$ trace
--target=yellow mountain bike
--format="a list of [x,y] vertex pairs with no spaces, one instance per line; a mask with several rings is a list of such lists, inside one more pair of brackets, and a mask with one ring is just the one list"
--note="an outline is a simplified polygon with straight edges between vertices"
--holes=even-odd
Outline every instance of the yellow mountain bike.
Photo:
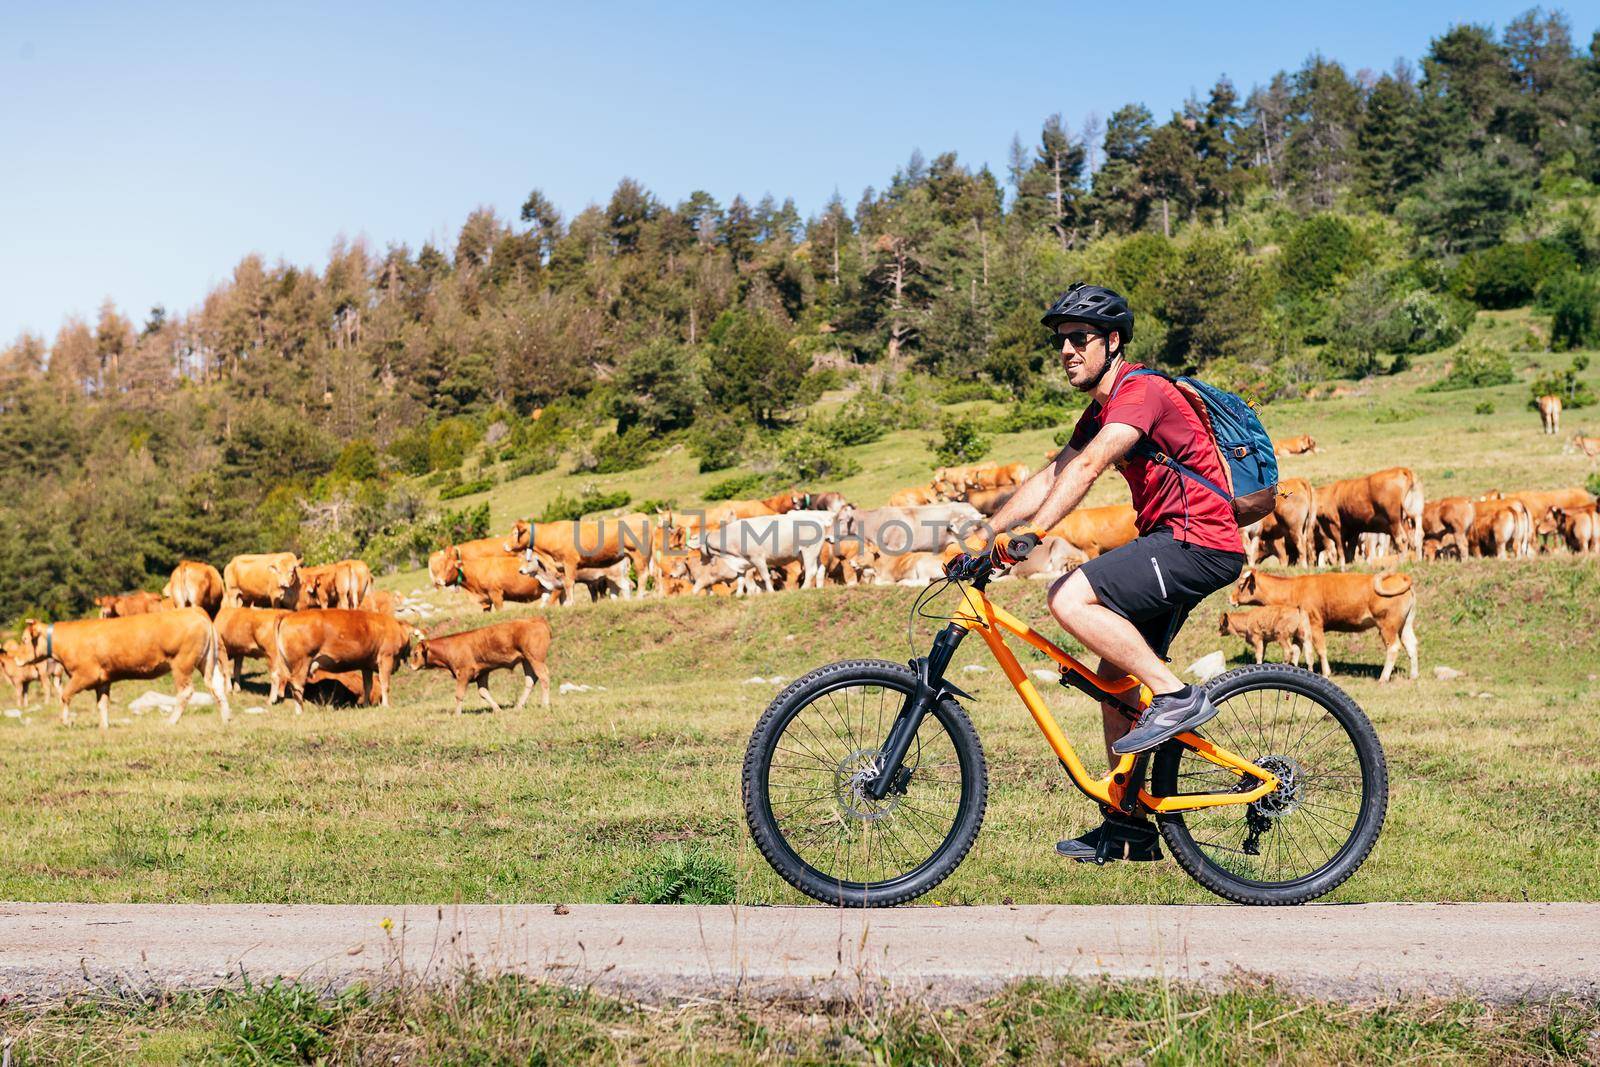
[[[1077,788],[1108,810],[1153,814],[1172,853],[1184,870],[1210,891],[1240,904],[1301,904],[1334,890],[1360,867],[1378,839],[1386,812],[1388,772],[1380,742],[1368,718],[1349,696],[1326,679],[1303,669],[1275,664],[1248,665],[1218,676],[1205,687],[1219,713],[1200,734],[1184,732],[1151,753],[1124,756],[1101,778],[1091,777],[1003,637],[1009,631],[1058,663],[1063,683],[1137,714],[1153,696],[1136,678],[1103,679],[1018,619],[990,602],[984,591],[995,565],[985,560],[967,584],[943,578],[920,593],[912,613],[948,621],[927,654],[904,665],[876,659],[830,663],[794,681],[773,700],[754,729],[743,766],[743,798],[751,836],[774,869],[798,890],[822,902],[848,906],[891,906],[917,898],[947,878],[964,859],[979,833],[987,801],[987,769],[979,737],[957,698],[972,698],[943,677],[964,636],[976,630],[983,638]],[[926,614],[928,601],[953,585],[962,593],[962,606],[950,617]],[[1013,538],[1007,553],[1018,561],[1038,544],[1035,536]]]

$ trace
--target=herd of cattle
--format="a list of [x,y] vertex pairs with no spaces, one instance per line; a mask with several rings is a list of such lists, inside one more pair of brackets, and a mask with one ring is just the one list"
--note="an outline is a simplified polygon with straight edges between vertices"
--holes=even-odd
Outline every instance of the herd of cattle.
[[[105,728],[111,682],[173,674],[177,685],[175,723],[192,695],[192,673],[199,668],[226,721],[244,658],[266,660],[271,702],[287,691],[300,714],[308,687],[327,686],[357,700],[387,704],[390,676],[399,662],[451,672],[459,714],[469,683],[498,711],[485,683],[489,671],[520,668],[524,678],[520,709],[537,679],[549,704],[549,623],[541,617],[498,623],[446,637],[423,637],[391,594],[374,589],[370,569],[357,559],[310,567],[288,552],[234,557],[222,570],[194,560],[180,563],[160,595],[144,592],[99,597],[102,618],[48,624],[28,619],[19,640],[5,641],[0,664],[22,704],[33,681],[56,694],[66,723],[73,694],[93,689]],[[701,510],[562,522],[515,521],[508,534],[444,546],[428,559],[433,585],[465,591],[487,612],[511,602],[571,605],[580,585],[594,598],[690,595],[740,595],[828,585],[923,585],[938,577],[963,538],[996,512],[1031,473],[1025,464],[941,467],[927,484],[900,490],[884,507],[861,509],[834,492],[787,491],[767,499],[724,502]],[[1282,479],[1274,512],[1244,532],[1248,565],[1229,598],[1252,611],[1222,613],[1218,631],[1245,639],[1260,662],[1270,641],[1329,675],[1325,633],[1377,630],[1385,648],[1384,682],[1404,646],[1412,678],[1418,676],[1414,579],[1392,570],[1342,573],[1357,558],[1379,567],[1409,559],[1528,556],[1540,552],[1600,553],[1600,524],[1593,497],[1581,488],[1427,499],[1412,469],[1395,467],[1317,487],[1297,476]],[[1138,536],[1131,506],[1079,508],[1046,534],[1040,546],[1006,577],[1049,580]],[[1276,576],[1256,566],[1269,558],[1283,564],[1342,572]],[[1274,441],[1280,456],[1319,451],[1312,437]]]

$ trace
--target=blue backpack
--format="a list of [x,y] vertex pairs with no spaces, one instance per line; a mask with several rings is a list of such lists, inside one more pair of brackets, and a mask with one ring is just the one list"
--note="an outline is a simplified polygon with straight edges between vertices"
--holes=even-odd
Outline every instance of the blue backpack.
[[1229,501],[1240,528],[1260,520],[1274,511],[1279,470],[1271,440],[1255,411],[1239,396],[1187,376],[1175,378],[1147,368],[1129,371],[1116,388],[1137,376],[1153,375],[1169,381],[1187,400],[1211,435],[1229,483],[1221,486],[1159,450],[1147,436],[1142,435],[1132,454],[1166,466]]

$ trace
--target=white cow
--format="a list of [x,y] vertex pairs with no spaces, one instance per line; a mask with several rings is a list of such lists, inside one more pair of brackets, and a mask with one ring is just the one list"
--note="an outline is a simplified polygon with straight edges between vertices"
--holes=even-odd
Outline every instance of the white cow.
[[707,533],[690,537],[687,543],[690,548],[698,548],[707,562],[719,556],[741,573],[752,567],[758,573],[767,592],[774,592],[769,569],[799,560],[803,567],[802,587],[820,588],[824,574],[820,559],[824,540],[836,532],[836,516],[833,512],[814,510],[795,510],[780,515],[760,516],[733,521]]

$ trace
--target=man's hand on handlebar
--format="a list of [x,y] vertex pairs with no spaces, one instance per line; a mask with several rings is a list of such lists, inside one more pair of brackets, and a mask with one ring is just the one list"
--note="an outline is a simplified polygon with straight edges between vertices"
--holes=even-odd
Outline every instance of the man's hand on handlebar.
[[1041,536],[1032,530],[1015,534],[999,536],[987,551],[963,552],[952,557],[945,565],[945,575],[960,580],[969,580],[989,571],[1009,567],[1025,559],[1040,542]]

